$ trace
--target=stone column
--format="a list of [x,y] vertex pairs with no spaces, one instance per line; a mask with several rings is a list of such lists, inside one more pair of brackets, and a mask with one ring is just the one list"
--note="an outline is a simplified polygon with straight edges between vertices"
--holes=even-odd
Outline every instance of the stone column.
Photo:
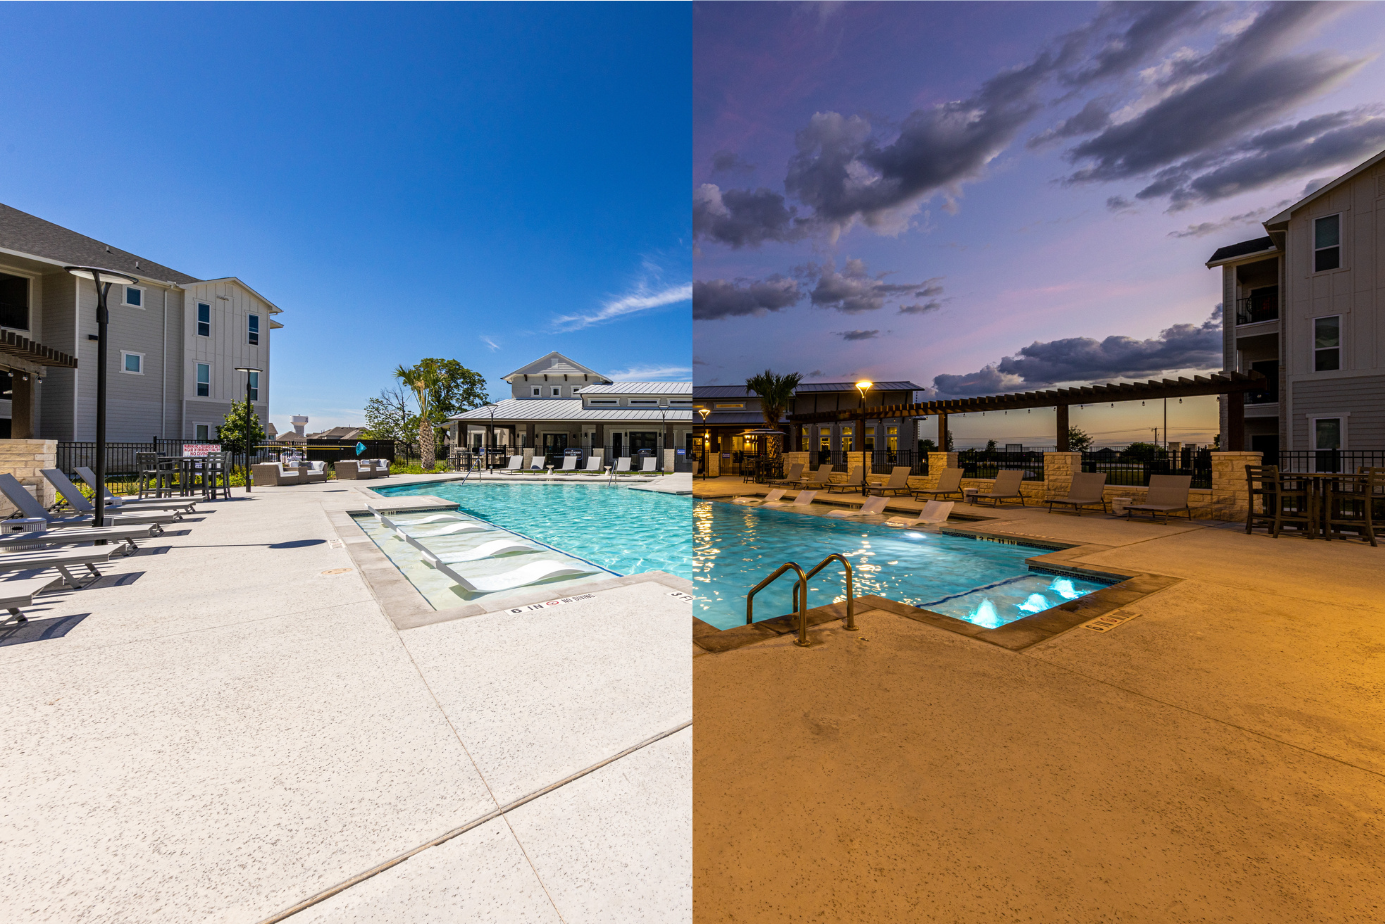
[[1245,519],[1250,501],[1245,465],[1261,465],[1262,453],[1245,451],[1239,452],[1211,452],[1212,465],[1211,516],[1217,519],[1233,521]]
[[958,467],[958,452],[931,452],[928,454],[929,464],[928,475],[923,480],[923,487],[927,489],[935,489],[944,469]]
[[[57,440],[20,439],[0,440],[0,471],[11,474],[36,497],[45,508],[56,502],[56,493],[41,473],[42,468],[56,468],[56,454]],[[0,495],[0,515],[7,517],[17,515],[16,508]]]
[[1044,452],[1044,500],[1067,497],[1070,492],[1073,475],[1081,471],[1082,454],[1078,452]]

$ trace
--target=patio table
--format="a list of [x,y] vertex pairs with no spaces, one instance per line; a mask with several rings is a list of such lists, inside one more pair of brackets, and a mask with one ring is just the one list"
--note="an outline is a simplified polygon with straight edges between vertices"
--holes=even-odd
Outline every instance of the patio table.
[[[1334,499],[1363,496],[1367,504],[1374,503],[1374,497],[1369,493],[1371,483],[1368,475],[1345,473],[1307,472],[1283,472],[1280,477],[1287,480],[1300,480],[1307,486],[1309,495],[1308,514],[1308,527],[1305,531],[1306,538],[1313,539],[1320,535],[1329,541],[1332,537],[1332,526],[1342,521],[1332,517]],[[1349,485],[1356,490],[1343,490]],[[1374,538],[1370,537],[1373,546]],[[1362,488],[1366,489],[1363,495]]]

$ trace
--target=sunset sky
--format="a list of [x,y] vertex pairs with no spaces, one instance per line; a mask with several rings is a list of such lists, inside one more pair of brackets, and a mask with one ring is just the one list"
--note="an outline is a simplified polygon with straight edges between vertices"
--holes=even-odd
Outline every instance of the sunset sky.
[[[1385,147],[1384,7],[1379,4],[699,4],[694,7],[693,83],[694,375],[697,383],[736,383],[767,366],[813,380],[910,379],[945,397],[1027,390],[1063,384],[1150,378],[1220,368],[1220,272],[1203,267],[1215,247],[1264,234],[1258,222]],[[1151,438],[1163,406],[1074,409],[1074,421],[1104,444]],[[973,441],[1052,442],[1053,415],[1037,413],[953,420],[960,446]],[[1215,429],[1215,402],[1191,399],[1169,410],[1172,439],[1207,443]]]

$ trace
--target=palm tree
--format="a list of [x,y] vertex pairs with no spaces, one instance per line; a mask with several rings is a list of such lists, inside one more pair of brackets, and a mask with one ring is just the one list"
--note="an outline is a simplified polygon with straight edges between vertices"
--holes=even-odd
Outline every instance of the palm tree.
[[[766,429],[779,429],[780,419],[787,410],[796,389],[801,380],[801,375],[797,372],[784,375],[779,375],[768,369],[762,373],[746,379],[746,389],[760,397],[762,415]],[[772,463],[779,455],[778,438],[768,437],[769,448],[768,454]]]
[[430,471],[436,466],[436,450],[433,425],[430,419],[430,398],[438,383],[438,373],[435,365],[427,360],[410,369],[399,365],[395,372],[395,376],[414,392],[420,408],[419,433],[420,448],[423,470]]

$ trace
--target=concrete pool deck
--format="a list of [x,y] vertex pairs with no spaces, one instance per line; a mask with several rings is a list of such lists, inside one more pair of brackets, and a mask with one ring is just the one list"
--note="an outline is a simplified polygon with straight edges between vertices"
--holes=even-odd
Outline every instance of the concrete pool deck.
[[[349,887],[288,917],[287,921],[558,921],[688,920],[691,903],[691,707],[685,583],[668,576],[632,577],[571,604],[395,628],[333,523],[367,497],[352,484],[274,487],[199,506],[199,515],[113,564],[97,587],[38,597],[28,626],[0,628],[0,771],[6,779],[0,921],[265,921],[348,882]],[[361,876],[410,853],[410,857],[366,879]]]
[[[1008,507],[996,510],[958,505],[955,512],[988,517],[962,528],[1071,545],[1074,564],[1157,575],[1166,586],[1112,611],[1101,632],[1080,625],[1016,652],[879,608],[858,610],[855,634],[831,619],[811,629],[813,648],[797,648],[788,635],[694,658],[694,691],[700,716],[694,742],[694,918],[698,921],[895,920],[982,921],[1378,921],[1385,914],[1385,551],[1365,544],[1245,535],[1238,524],[1172,522],[1165,525]],[[720,478],[722,492],[753,491]]]

